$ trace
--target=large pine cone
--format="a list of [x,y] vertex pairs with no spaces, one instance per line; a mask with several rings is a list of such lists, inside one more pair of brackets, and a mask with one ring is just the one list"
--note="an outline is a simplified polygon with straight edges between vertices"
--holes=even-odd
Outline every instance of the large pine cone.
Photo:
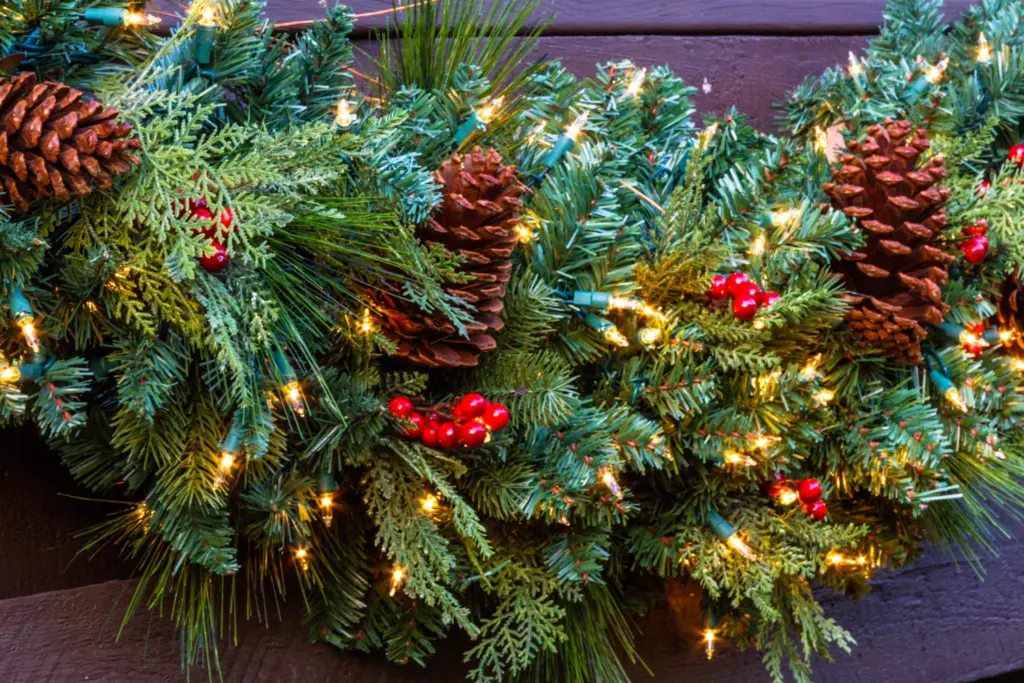
[[466,325],[468,336],[460,336],[455,326],[440,312],[428,313],[409,303],[383,292],[376,293],[378,315],[382,316],[382,331],[399,347],[395,354],[418,364],[435,367],[476,366],[480,352],[492,351],[497,344],[489,332],[502,330],[504,323],[498,314],[503,310],[503,298],[511,271],[511,255],[518,241],[516,225],[523,206],[520,196],[527,190],[520,180],[515,166],[503,166],[501,155],[491,148],[485,153],[478,147],[464,158],[455,153],[434,175],[442,186],[443,200],[438,213],[419,229],[418,236],[427,244],[441,243],[448,251],[466,257],[460,271],[472,276],[466,283],[450,283],[445,290],[471,304],[475,310],[473,322]]
[[37,83],[34,73],[23,72],[12,78],[0,79],[0,186],[19,211],[27,211],[34,200],[51,195],[68,202],[73,194],[80,197],[90,194],[94,187],[105,189],[111,185],[113,175],[127,172],[139,160],[126,152],[142,147],[139,138],[129,138],[131,124],[114,122],[119,112],[96,101],[82,102],[82,92],[56,82]]
[[916,169],[920,154],[929,147],[924,128],[912,132],[909,121],[889,121],[869,127],[866,141],[849,143],[851,153],[842,155],[842,166],[833,172],[834,181],[823,185],[835,205],[856,221],[868,238],[862,250],[846,254],[832,267],[843,276],[853,306],[846,317],[852,329],[861,333],[866,340],[890,354],[898,362],[916,364],[922,361],[920,342],[928,336],[923,323],[940,324],[949,307],[942,302],[942,287],[948,280],[948,266],[956,259],[936,244],[946,223],[945,204],[952,192],[936,184],[946,176],[943,157],[933,157]]
[[1004,341],[1004,345],[1010,354],[1018,358],[1024,357],[1024,285],[1020,278],[1019,268],[1007,276],[1000,288],[1000,295],[997,301],[997,316],[1000,332],[1009,332],[1011,336]]

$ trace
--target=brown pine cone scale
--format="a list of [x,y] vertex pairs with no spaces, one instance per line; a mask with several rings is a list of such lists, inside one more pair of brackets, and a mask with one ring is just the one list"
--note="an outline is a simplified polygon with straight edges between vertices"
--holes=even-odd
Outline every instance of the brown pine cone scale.
[[428,313],[386,292],[373,293],[382,330],[397,346],[395,354],[417,364],[433,367],[476,366],[480,353],[496,349],[496,340],[488,333],[500,331],[505,324],[498,314],[504,309],[503,299],[512,269],[510,258],[518,242],[516,226],[523,207],[520,197],[527,189],[520,183],[516,166],[504,166],[500,154],[492,148],[485,153],[478,147],[464,157],[455,154],[435,172],[435,178],[442,188],[443,200],[436,214],[418,230],[418,237],[427,245],[440,244],[450,253],[460,255],[465,259],[459,271],[471,277],[465,282],[453,282],[446,286],[446,292],[472,305],[474,319],[465,325],[467,336],[459,335],[455,325],[439,312]]
[[28,211],[31,203],[37,199],[52,196],[62,201],[70,201],[72,196],[84,197],[96,188],[105,189],[111,185],[113,175],[126,173],[139,160],[127,151],[141,148],[141,140],[129,136],[132,129],[129,123],[115,121],[119,112],[96,101],[82,101],[82,92],[57,82],[38,82],[32,72],[23,72],[11,78],[0,79],[0,187],[19,211]]
[[942,301],[942,287],[948,280],[948,267],[956,258],[942,250],[937,243],[946,224],[945,204],[952,192],[938,184],[946,175],[943,157],[932,157],[918,167],[919,157],[929,146],[924,129],[912,130],[909,121],[887,121],[882,125],[870,126],[865,141],[851,142],[839,168],[833,171],[833,182],[823,185],[834,205],[855,221],[867,239],[862,249],[844,255],[832,266],[844,279],[851,308],[846,318],[851,328],[899,362],[915,364],[922,361],[920,343],[928,336],[924,324],[940,324],[949,307]]

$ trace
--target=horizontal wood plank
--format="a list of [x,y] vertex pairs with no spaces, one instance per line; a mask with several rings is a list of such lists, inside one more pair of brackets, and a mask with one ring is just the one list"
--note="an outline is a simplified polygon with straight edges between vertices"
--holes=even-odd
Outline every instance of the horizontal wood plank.
[[[989,562],[985,581],[934,551],[912,569],[876,579],[873,593],[861,601],[825,596],[826,612],[852,631],[858,643],[851,656],[837,652],[837,664],[817,662],[814,680],[820,683],[962,683],[1024,667],[1024,577],[1018,569],[1024,564],[1024,543],[1004,545],[1001,558]],[[69,681],[132,681],[138,683],[181,681],[179,644],[168,619],[138,615],[115,642],[121,612],[113,604],[127,601],[133,583],[117,581],[86,587],[0,601],[0,679],[6,683],[65,683]],[[297,592],[281,607],[281,622],[272,603],[270,623],[245,622],[240,629],[238,647],[224,646],[222,656],[224,683],[309,683],[447,683],[465,678],[461,655],[468,643],[460,639],[442,642],[438,655],[429,660],[425,671],[414,665],[399,667],[379,657],[340,652],[329,646],[307,644],[307,632],[299,623],[300,597]],[[638,666],[629,668],[632,680],[662,683],[698,679],[707,683],[769,683],[757,652],[739,652],[727,642],[720,643],[716,657],[707,663],[700,648],[700,621],[673,619],[666,611],[658,610],[638,624],[644,634],[638,641],[640,653],[654,674],[652,679]],[[192,680],[206,680],[206,671],[196,668]]]
[[[557,34],[665,34],[688,35],[727,34],[873,34],[881,22],[885,0],[541,0],[541,6],[536,15],[538,19],[555,16],[551,31]],[[322,0],[267,0],[266,15],[277,23],[315,19],[323,14]],[[393,7],[391,0],[349,0],[349,4],[360,14],[385,12]],[[947,13],[953,17],[973,2],[969,0],[946,0]],[[160,0],[155,4],[165,11],[175,12],[175,7],[186,3],[181,0]],[[382,21],[381,16],[365,18],[360,25],[367,27]],[[415,0],[396,0],[399,6]]]

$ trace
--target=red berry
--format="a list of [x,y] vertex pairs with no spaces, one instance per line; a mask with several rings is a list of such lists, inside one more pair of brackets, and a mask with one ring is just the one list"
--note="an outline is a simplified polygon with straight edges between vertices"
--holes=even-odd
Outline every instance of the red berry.
[[735,272],[728,276],[726,283],[726,289],[729,296],[735,297],[737,296],[736,289],[739,286],[750,281],[747,275],[741,272]]
[[771,306],[775,303],[781,298],[779,294],[775,292],[766,292],[762,293],[758,300],[761,305],[765,307]]
[[460,424],[465,421],[466,417],[463,414],[459,405],[456,405],[452,411],[453,418],[455,422]]
[[736,318],[744,321],[752,319],[756,314],[759,307],[756,299],[752,297],[735,298],[732,305],[733,313]]
[[411,400],[403,396],[396,396],[389,402],[388,407],[389,413],[396,418],[402,418],[410,415],[413,411],[413,404]]
[[975,194],[980,196],[986,194],[990,191],[992,186],[990,181],[986,180],[982,180],[975,189]]
[[429,447],[436,447],[439,442],[438,436],[436,428],[427,425],[423,430],[420,438],[423,444]]
[[964,257],[969,263],[974,264],[980,263],[984,260],[988,253],[989,243],[986,237],[982,235],[971,237],[971,238],[960,243],[959,247],[963,253]]
[[214,218],[212,214],[205,206],[190,210],[189,221],[196,224],[192,231],[194,235],[204,235],[208,237],[213,237],[214,231],[208,223]]
[[487,430],[484,424],[478,419],[473,419],[462,425],[459,431],[459,442],[463,445],[470,448],[475,448],[484,444],[487,438]]
[[413,412],[402,418],[404,425],[404,434],[410,438],[415,438],[420,436],[424,429],[424,419],[422,415],[416,412]]
[[823,521],[827,516],[828,512],[826,503],[821,500],[816,500],[801,507],[805,515],[813,518],[817,521]]
[[476,393],[471,393],[464,396],[461,400],[458,406],[462,415],[467,419],[476,418],[482,416],[487,409],[488,405],[488,400],[481,395]]
[[1020,167],[1024,166],[1024,143],[1017,143],[1010,147],[1008,154],[1008,160],[1015,164],[1016,166]]
[[230,257],[227,253],[224,245],[214,239],[209,242],[214,249],[214,253],[209,255],[204,254],[200,258],[200,262],[203,268],[209,273],[216,273],[225,269],[230,264]]
[[441,447],[448,449],[455,448],[458,444],[458,429],[453,422],[445,422],[436,429],[438,441]]
[[820,498],[822,490],[821,484],[815,479],[811,478],[803,479],[799,484],[799,494],[800,498],[803,503],[812,503]]
[[483,417],[483,420],[487,427],[494,431],[500,431],[509,423],[510,419],[509,410],[504,406],[497,403],[491,403],[488,407]]
[[733,297],[737,299],[744,298],[752,298],[756,301],[759,301],[760,297],[763,293],[762,289],[755,283],[751,281],[749,281],[736,286],[731,292]]
[[196,199],[189,199],[188,205],[190,213],[194,213],[199,209],[206,210],[208,206],[207,200],[204,196]]
[[225,229],[230,230],[233,223],[233,211],[229,208],[225,208],[219,215],[220,224],[221,223]]
[[728,295],[727,286],[727,280],[725,276],[721,275],[716,275],[712,278],[712,282],[709,291],[709,296],[714,300],[722,300]]
[[985,235],[988,230],[987,220],[983,219],[979,219],[974,224],[962,228],[962,234],[966,236],[970,236]]
[[429,412],[426,416],[426,422],[427,426],[436,428],[442,423],[443,419],[440,415],[435,412]]

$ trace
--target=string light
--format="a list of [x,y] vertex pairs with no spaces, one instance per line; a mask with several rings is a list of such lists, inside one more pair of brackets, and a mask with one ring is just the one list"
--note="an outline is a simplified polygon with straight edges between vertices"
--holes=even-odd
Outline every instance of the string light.
[[390,585],[389,595],[393,597],[401,587],[405,579],[405,571],[400,567],[396,566],[393,570]]
[[369,308],[364,308],[364,310],[359,328],[362,333],[369,335],[375,330]]
[[588,114],[584,112],[571,123],[567,127],[565,133],[560,135],[545,159],[544,166],[549,169],[555,166],[559,161],[573,146],[588,118]]
[[588,118],[588,113],[584,112],[569,125],[566,130],[566,135],[573,141],[575,141],[581,132]]
[[730,524],[715,510],[709,510],[706,519],[707,524],[715,534],[727,544],[729,548],[741,555],[750,560],[756,559],[756,553],[740,538],[737,528]]
[[762,319],[757,319],[751,324],[754,329],[759,331],[765,329],[766,325],[765,321]]
[[779,210],[771,213],[770,218],[771,223],[774,227],[779,228],[787,227],[800,218],[802,211],[798,208],[791,208],[789,209]]
[[731,465],[753,466],[757,464],[755,460],[747,456],[736,451],[730,451],[732,450],[724,452],[723,459],[726,464]]
[[612,296],[608,302],[608,308],[612,310],[632,310],[643,316],[663,321],[667,319],[664,313],[641,300],[629,297],[620,297]]
[[134,27],[156,25],[161,22],[161,18],[152,15],[134,11],[129,11],[124,14],[123,23],[127,26],[132,26]]
[[26,343],[34,353],[39,353],[40,349],[40,344],[38,334],[34,325],[34,318],[30,316],[17,321]]
[[727,538],[726,542],[729,547],[736,552],[749,560],[757,559],[754,551],[739,537],[737,533],[734,533]]
[[969,412],[969,408],[966,402],[960,393],[957,387],[953,386],[947,389],[944,393],[945,398],[959,410],[965,413]]
[[713,658],[715,649],[715,632],[711,629],[706,629],[703,634],[703,638],[705,645],[705,650],[706,656],[709,661]]
[[335,123],[342,128],[348,128],[358,121],[351,104],[347,99],[343,98],[339,100],[336,111]]
[[998,332],[998,338],[1001,343],[1006,344],[1012,341],[1014,337],[1013,330],[1003,329]]
[[427,493],[421,502],[421,506],[424,512],[431,516],[437,509],[439,504],[439,499],[433,494]]
[[819,126],[816,126],[814,134],[815,138],[814,147],[817,152],[823,154],[827,153],[829,145],[828,140],[828,132]]
[[864,67],[851,50],[848,54],[849,67],[848,71],[850,76],[856,78],[864,74]]
[[528,135],[527,140],[528,144],[533,144],[539,140],[543,136],[545,129],[546,125],[543,121],[539,123],[534,127]]
[[221,455],[218,466],[218,472],[214,481],[214,488],[220,488],[226,484],[232,468],[234,464],[234,456],[231,452],[224,451]]
[[783,505],[788,506],[796,502],[799,497],[798,492],[790,487],[786,486],[780,488],[776,499]]
[[305,415],[305,407],[301,391],[301,387],[298,381],[293,381],[286,384],[282,387],[282,392],[294,412],[301,417]]
[[983,32],[982,31],[979,35],[977,47],[977,62],[981,64],[990,64],[992,60],[992,50]]
[[813,397],[816,402],[822,404],[826,404],[833,400],[835,395],[833,391],[828,389],[822,389],[815,393]]
[[759,256],[764,253],[767,245],[767,238],[765,234],[761,232],[750,246],[747,253],[752,256]]
[[217,17],[216,6],[213,2],[206,2],[201,10],[195,35],[194,56],[196,63],[205,66],[211,62],[218,21]]
[[20,369],[16,366],[7,364],[0,368],[0,382],[13,384],[19,381],[21,377]]
[[1012,368],[1017,371],[1024,371],[1024,359],[1014,358],[1011,363]]
[[800,373],[803,379],[810,381],[816,377],[818,367],[823,356],[819,353],[809,359],[805,365],[801,368]]
[[661,337],[662,331],[658,328],[648,327],[641,330],[639,334],[640,341],[644,344],[650,346],[656,344]]
[[831,551],[828,555],[826,559],[827,564],[836,567],[854,567],[858,566],[862,567],[868,565],[868,558],[864,555],[860,555],[855,558],[848,557],[837,551]]
[[330,528],[333,520],[334,499],[332,492],[323,492],[319,499],[319,505],[321,509],[321,515],[325,525]]
[[309,571],[309,566],[308,562],[309,554],[307,548],[301,547],[295,550],[295,559],[299,562],[300,566],[303,571]]
[[486,105],[476,110],[476,115],[483,124],[489,124],[497,114],[504,101],[504,96],[500,96]]
[[945,57],[937,63],[926,68],[924,76],[925,76],[926,81],[933,85],[937,84],[941,79],[949,63],[948,57]]
[[611,343],[624,348],[629,346],[629,340],[619,331],[617,327],[613,326],[606,329],[603,334],[604,338]]
[[626,90],[626,94],[635,98],[639,93],[646,77],[646,69],[641,69],[636,71],[635,71],[629,84]]
[[601,474],[601,479],[604,484],[616,498],[621,499],[625,496],[611,469],[605,468]]

